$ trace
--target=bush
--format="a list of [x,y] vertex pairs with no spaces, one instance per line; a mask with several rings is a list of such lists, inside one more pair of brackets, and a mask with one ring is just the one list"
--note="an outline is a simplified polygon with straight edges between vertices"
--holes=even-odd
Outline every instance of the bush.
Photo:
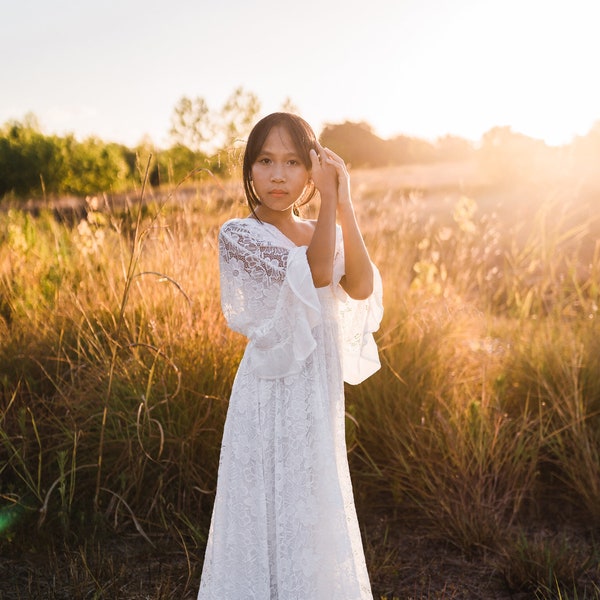
[[131,186],[133,182],[132,161],[131,152],[126,147],[112,143],[106,143],[97,138],[89,138],[80,143],[71,134],[65,137],[47,136],[40,132],[35,121],[27,120],[23,123],[13,122],[6,124],[0,132],[0,197],[10,193],[19,197],[70,194],[82,196],[107,191],[119,191]]

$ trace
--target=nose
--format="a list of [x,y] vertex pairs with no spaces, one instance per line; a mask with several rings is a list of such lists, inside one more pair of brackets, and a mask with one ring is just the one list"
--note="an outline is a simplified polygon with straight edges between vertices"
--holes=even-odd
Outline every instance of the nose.
[[282,182],[286,179],[285,178],[282,167],[278,165],[274,165],[271,175],[271,181],[276,182]]

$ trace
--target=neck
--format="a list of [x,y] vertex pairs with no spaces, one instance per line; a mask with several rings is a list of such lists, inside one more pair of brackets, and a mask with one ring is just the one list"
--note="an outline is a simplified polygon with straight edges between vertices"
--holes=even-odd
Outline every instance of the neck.
[[261,205],[255,208],[255,215],[262,221],[276,226],[283,225],[296,221],[297,217],[294,215],[292,206],[291,208],[281,211],[277,211],[271,210]]

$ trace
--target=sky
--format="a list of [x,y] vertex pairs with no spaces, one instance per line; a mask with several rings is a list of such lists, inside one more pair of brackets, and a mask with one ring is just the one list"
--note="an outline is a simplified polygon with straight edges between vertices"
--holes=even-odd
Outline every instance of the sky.
[[449,133],[477,141],[493,126],[505,126],[552,144],[568,143],[577,135],[585,135],[600,117],[600,80],[598,76],[600,3],[596,0],[305,0],[171,0],[165,3],[152,0],[0,0],[0,124],[33,111],[46,133],[74,133],[79,139],[92,135],[133,146],[148,136],[161,147],[169,144],[170,119],[180,97],[202,97],[216,112],[239,85],[261,100],[261,116],[279,109],[288,97],[318,133],[326,123],[367,122],[380,137],[407,135],[433,140]]

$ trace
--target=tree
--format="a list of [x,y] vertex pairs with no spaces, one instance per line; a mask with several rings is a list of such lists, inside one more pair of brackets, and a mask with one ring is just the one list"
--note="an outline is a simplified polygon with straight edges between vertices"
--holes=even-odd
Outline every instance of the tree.
[[170,130],[170,134],[176,145],[183,145],[195,152],[202,151],[207,143],[213,138],[215,128],[211,117],[209,108],[205,100],[202,97],[190,98],[184,95],[175,106],[171,120],[172,125]]
[[435,149],[431,143],[422,139],[403,135],[399,135],[385,142],[388,155],[388,162],[395,164],[406,164],[411,163],[415,164],[432,162],[435,158]]
[[220,114],[221,132],[223,139],[223,148],[229,148],[235,145],[235,143],[246,139],[260,110],[260,102],[256,94],[246,91],[240,86],[234,90],[234,91],[224,104]]
[[514,131],[508,126],[497,126],[486,132],[482,137],[479,153],[480,165],[484,173],[494,182],[512,183],[530,180],[536,175],[541,158],[548,153],[548,149],[544,142]]
[[174,109],[171,121],[172,125],[170,134],[175,146],[184,146],[195,152],[209,153],[222,149],[231,149],[236,143],[246,138],[260,110],[260,102],[256,94],[247,91],[241,86],[236,88],[226,101],[220,111],[211,110],[205,100],[201,97],[191,98],[184,96],[179,100]]
[[577,159],[585,161],[594,161],[596,165],[600,163],[600,120],[597,120],[592,126],[588,133],[584,136],[577,136],[572,143]]
[[97,138],[91,137],[80,143],[70,135],[65,142],[69,172],[62,185],[64,191],[79,195],[89,195],[104,191],[117,191],[125,188],[130,181],[130,168],[123,152],[123,147],[117,144],[104,142]]
[[22,122],[16,121],[10,121],[4,124],[0,131],[0,196],[12,192],[22,197],[29,194],[56,193],[61,191],[61,184],[66,168],[62,146],[62,140],[54,136],[46,136],[40,132],[38,120],[30,112]]
[[596,121],[592,126],[589,132],[584,136],[579,136],[575,137],[571,145],[572,158],[574,167],[577,171],[579,179],[587,184],[593,184],[596,188],[600,187],[600,173],[598,167],[600,163],[600,121]]
[[342,124],[327,124],[320,136],[321,145],[328,147],[342,157],[347,162],[354,167],[367,166],[380,166],[388,163],[389,159],[386,150],[384,141],[374,134],[370,126],[366,123],[356,123],[347,121]]
[[298,115],[300,114],[300,112],[298,108],[289,96],[284,101],[281,106],[281,111]]
[[437,139],[436,144],[437,156],[439,160],[459,160],[471,157],[474,152],[474,148],[473,143],[464,138],[448,134]]

